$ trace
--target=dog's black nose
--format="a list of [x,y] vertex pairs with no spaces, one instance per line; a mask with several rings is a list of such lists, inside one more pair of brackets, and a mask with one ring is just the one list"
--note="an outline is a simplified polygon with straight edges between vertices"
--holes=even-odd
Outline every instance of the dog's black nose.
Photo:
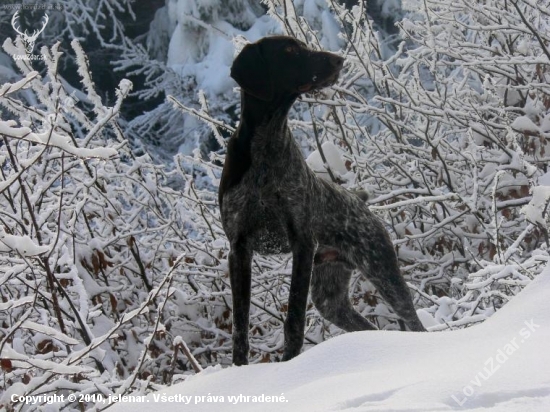
[[341,68],[342,67],[344,62],[344,58],[337,55],[331,55],[330,57],[330,61],[331,65],[337,68]]

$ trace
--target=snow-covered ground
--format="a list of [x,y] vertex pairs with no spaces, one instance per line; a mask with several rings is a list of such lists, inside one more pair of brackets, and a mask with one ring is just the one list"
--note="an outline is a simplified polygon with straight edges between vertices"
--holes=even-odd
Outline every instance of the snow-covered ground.
[[[284,411],[303,412],[326,411],[443,411],[544,412],[550,409],[550,265],[543,273],[502,309],[484,323],[467,329],[448,332],[410,333],[374,331],[349,333],[320,344],[289,362],[273,364],[260,364],[244,367],[210,368],[163,392],[149,395],[140,403],[119,403],[112,411],[147,412],[153,407],[161,407],[163,412],[190,410],[195,411]],[[273,397],[282,402],[256,402],[261,395]]]

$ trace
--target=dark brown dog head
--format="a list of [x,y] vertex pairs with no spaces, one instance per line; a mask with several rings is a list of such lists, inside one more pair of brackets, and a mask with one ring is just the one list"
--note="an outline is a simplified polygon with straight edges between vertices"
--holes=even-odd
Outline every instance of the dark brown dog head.
[[234,62],[231,68],[231,76],[245,92],[261,100],[270,101],[282,97],[296,97],[303,93],[323,88],[335,83],[343,66],[344,58],[331,53],[310,50],[301,42],[291,37],[283,36],[274,36],[264,38],[252,44],[245,46]]

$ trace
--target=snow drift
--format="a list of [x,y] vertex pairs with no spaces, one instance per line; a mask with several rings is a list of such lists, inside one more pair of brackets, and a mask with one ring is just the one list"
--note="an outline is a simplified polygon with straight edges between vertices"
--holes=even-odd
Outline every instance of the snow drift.
[[[378,411],[447,411],[452,410],[513,412],[550,410],[550,308],[550,265],[544,272],[507,305],[484,323],[470,328],[448,332],[412,333],[374,331],[349,333],[320,344],[289,362],[274,364],[258,364],[244,367],[210,368],[163,392],[149,395],[139,403],[120,403],[112,410],[138,412],[150,410],[151,404],[164,400],[163,412],[180,411],[187,401],[193,411]],[[261,395],[274,397],[268,402],[257,402]]]

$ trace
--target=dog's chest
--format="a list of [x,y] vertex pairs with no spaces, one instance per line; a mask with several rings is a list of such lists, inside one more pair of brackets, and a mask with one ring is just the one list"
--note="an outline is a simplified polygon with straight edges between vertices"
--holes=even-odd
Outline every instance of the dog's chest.
[[263,254],[284,253],[289,251],[289,247],[286,223],[288,219],[286,219],[288,209],[285,199],[277,192],[257,185],[249,181],[253,177],[246,175],[240,184],[228,192],[224,198],[222,210],[222,220],[228,237],[236,237],[240,233],[247,233],[251,242],[254,250]]
[[[288,252],[289,248],[287,228],[290,221],[295,221],[294,217],[304,215],[306,193],[310,184],[310,176],[301,152],[288,130],[275,130],[267,128],[257,129],[250,143],[250,161],[239,182],[226,190],[223,195],[222,216],[226,232],[230,238],[244,232],[249,234],[255,250],[266,254]],[[236,155],[230,160],[236,165],[241,159]]]
[[286,253],[290,251],[287,229],[287,225],[289,221],[289,214],[294,211],[293,201],[294,197],[290,195],[293,191],[285,179],[276,178],[277,172],[263,164],[256,164],[245,173],[241,182],[227,193],[224,198],[222,215],[226,232],[244,232],[249,234],[253,249],[262,254]]

